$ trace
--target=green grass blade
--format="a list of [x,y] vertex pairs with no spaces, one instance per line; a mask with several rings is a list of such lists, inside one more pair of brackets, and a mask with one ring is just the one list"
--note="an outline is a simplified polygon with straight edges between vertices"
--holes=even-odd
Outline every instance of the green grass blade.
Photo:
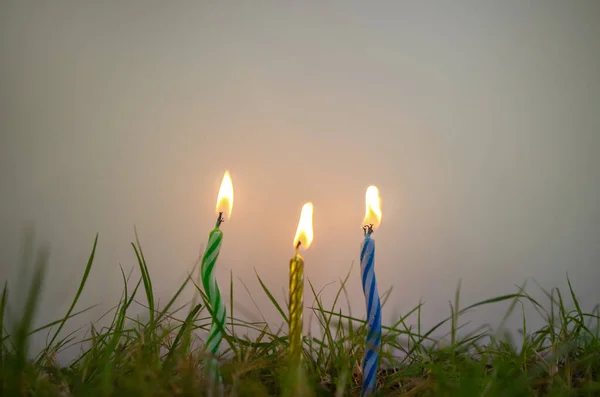
[[155,312],[154,308],[155,303],[153,294],[153,290],[151,280],[147,266],[145,260],[141,251],[141,247],[138,249],[134,243],[131,243],[136,255],[140,269],[141,274],[147,299],[149,315],[149,326],[153,327],[155,323]]
[[576,296],[574,291],[569,277],[567,275],[567,280],[570,294],[574,303],[577,312],[582,320],[583,320],[584,316],[580,306],[579,301]]
[[8,283],[6,281],[3,288],[2,297],[0,303],[0,391],[0,395],[4,395],[5,376],[6,372],[5,363],[5,356],[4,339],[3,335],[4,331],[4,319],[7,297],[7,287]]
[[192,269],[191,274],[188,275],[182,283],[175,294],[173,296],[164,308],[164,309],[160,311],[156,318],[156,323],[160,323],[160,322],[168,312],[169,310],[188,284],[193,274],[195,274],[195,270],[197,267],[198,263],[197,261]]
[[199,312],[202,306],[201,304],[197,304],[189,313],[185,320],[183,325],[180,328],[166,356],[165,361],[165,367],[169,364],[173,358],[177,348],[178,348],[181,340],[185,338],[185,336],[189,331],[193,323],[195,318]]
[[39,249],[31,283],[29,287],[29,292],[23,310],[23,315],[16,327],[14,340],[15,348],[13,363],[11,366],[11,375],[8,379],[9,395],[20,395],[25,374],[24,373],[27,363],[28,350],[29,346],[29,332],[32,327],[41,294],[44,277],[49,254],[46,249]]
[[286,323],[288,322],[288,318],[284,311],[279,304],[270,291],[263,282],[259,275],[258,274],[255,269],[255,273],[261,286],[263,290],[266,294],[277,310],[285,321]]
[[[42,331],[53,327],[63,321],[63,319],[59,319],[46,324],[29,331],[27,336],[29,336],[33,335]],[[77,312],[71,314],[69,318],[71,318],[75,317],[92,309],[98,306],[99,305],[94,305],[87,308]],[[4,335],[4,336],[1,342],[4,342],[9,339],[10,335]]]
[[98,235],[97,233],[93,245],[92,251],[90,255],[82,278],[77,291],[73,300],[68,310],[63,319],[60,323],[56,331],[47,346],[51,349],[54,342],[58,336],[60,332],[69,318],[82,293],[83,289],[85,285],[92,267],[96,250],[98,239]]

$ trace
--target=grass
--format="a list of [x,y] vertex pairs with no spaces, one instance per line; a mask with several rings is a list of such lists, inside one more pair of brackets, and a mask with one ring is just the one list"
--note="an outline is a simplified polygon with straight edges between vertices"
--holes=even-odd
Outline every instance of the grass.
[[[158,307],[153,291],[152,279],[137,235],[132,247],[138,263],[140,276],[129,289],[130,281],[121,267],[124,291],[112,313],[111,325],[98,329],[92,325],[82,338],[75,332],[63,336],[63,330],[68,321],[87,309],[76,311],[78,301],[84,292],[94,260],[98,239],[97,235],[80,284],[64,317],[36,329],[33,325],[44,279],[48,251],[40,248],[35,256],[32,239],[26,243],[22,268],[33,268],[28,287],[17,291],[26,292],[19,300],[18,316],[10,316],[9,285],[4,284],[0,301],[0,396],[205,396],[208,383],[202,368],[206,355],[199,332],[208,330],[211,318],[205,295],[192,276],[188,277],[164,307]],[[394,324],[387,324],[383,332],[378,396],[600,396],[599,374],[600,368],[600,319],[598,307],[588,313],[583,311],[569,281],[566,296],[557,289],[545,291],[549,303],[544,307],[521,288],[515,293],[492,298],[460,308],[460,283],[448,316],[430,329],[423,329],[421,322],[421,302]],[[303,372],[298,375],[287,367],[287,303],[278,301],[257,273],[257,279],[264,292],[281,316],[281,323],[275,327],[265,322],[249,322],[235,317],[233,305],[228,308],[228,321],[222,354],[218,357],[227,396],[359,396],[365,322],[336,308],[346,293],[345,285],[349,275],[341,282],[333,303],[327,307],[308,279],[305,301],[314,300],[315,304],[305,309],[305,321],[311,316],[319,323],[320,335],[304,335]],[[530,332],[524,313],[519,343],[484,326],[473,332],[461,334],[460,316],[474,308],[500,303],[508,303],[506,317],[530,304],[546,319],[546,326]],[[67,365],[58,365],[56,355],[73,345],[82,348],[79,356]],[[145,321],[130,316],[131,308],[140,294],[145,294],[147,314]],[[181,307],[173,306],[186,288],[196,288],[201,300]],[[48,336],[45,348],[33,355],[29,348],[31,336],[43,332]],[[442,344],[433,335],[449,326],[449,342]],[[566,298],[570,299],[573,309],[567,309]],[[232,288],[229,302],[235,301]]]

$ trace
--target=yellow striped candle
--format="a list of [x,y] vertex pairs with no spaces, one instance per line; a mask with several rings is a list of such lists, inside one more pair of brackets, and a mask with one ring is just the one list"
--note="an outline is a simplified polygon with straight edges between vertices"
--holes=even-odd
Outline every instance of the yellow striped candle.
[[313,207],[312,203],[305,203],[302,209],[293,245],[296,251],[294,257],[290,260],[289,301],[289,353],[291,365],[299,365],[301,360],[302,344],[302,325],[303,303],[304,267],[304,260],[299,252],[300,248],[308,249],[312,242],[313,238],[313,227],[312,223],[313,211]]

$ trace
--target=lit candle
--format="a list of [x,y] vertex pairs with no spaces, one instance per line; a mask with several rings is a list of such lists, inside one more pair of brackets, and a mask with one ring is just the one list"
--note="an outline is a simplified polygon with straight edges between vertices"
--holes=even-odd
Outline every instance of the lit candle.
[[299,251],[301,246],[305,251],[311,245],[313,238],[313,227],[312,223],[313,211],[313,207],[312,203],[305,203],[302,209],[296,233],[294,238],[293,245],[296,251],[294,256],[290,261],[289,300],[289,352],[291,365],[299,365],[301,359],[302,345],[302,320],[303,308],[304,260]]
[[376,389],[376,376],[378,367],[379,355],[379,350],[381,338],[381,307],[380,302],[374,269],[375,247],[375,241],[371,236],[374,231],[380,224],[382,215],[381,210],[381,202],[378,189],[374,186],[370,186],[366,192],[366,214],[363,222],[364,238],[361,247],[360,259],[363,289],[365,296],[367,316],[367,332],[365,348],[365,355],[363,361],[363,379],[361,396],[367,396],[372,395]]
[[201,268],[202,283],[212,311],[212,321],[210,330],[205,345],[210,355],[206,362],[211,388],[216,380],[222,386],[222,379],[218,367],[216,358],[223,335],[226,318],[226,309],[214,274],[214,270],[220,250],[223,234],[220,229],[220,225],[231,216],[233,201],[233,185],[228,171],[226,171],[221,184],[217,200],[216,211],[218,215],[215,228],[210,233],[207,247],[203,256]]

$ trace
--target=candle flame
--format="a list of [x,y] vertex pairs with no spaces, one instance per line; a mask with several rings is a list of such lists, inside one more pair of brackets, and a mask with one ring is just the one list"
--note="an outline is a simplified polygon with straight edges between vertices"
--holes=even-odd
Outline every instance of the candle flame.
[[230,176],[229,171],[225,171],[225,172],[219,191],[216,208],[216,214],[223,212],[224,218],[229,219],[232,211],[234,194],[232,181]]
[[297,230],[294,239],[294,248],[296,248],[298,243],[300,243],[300,247],[306,250],[310,247],[313,239],[313,204],[309,202],[304,204],[302,208]]
[[368,186],[366,193],[366,212],[365,217],[363,221],[363,226],[373,224],[373,231],[380,225],[382,217],[381,205],[381,201],[378,188],[375,186]]

